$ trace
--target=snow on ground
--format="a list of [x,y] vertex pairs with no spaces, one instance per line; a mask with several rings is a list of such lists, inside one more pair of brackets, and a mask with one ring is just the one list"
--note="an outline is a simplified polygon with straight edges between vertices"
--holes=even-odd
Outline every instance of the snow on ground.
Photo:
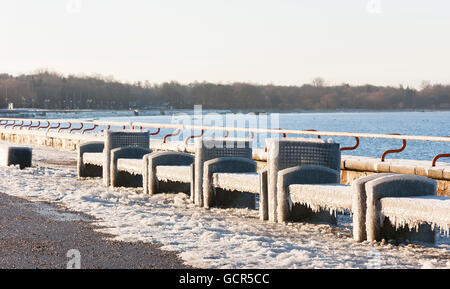
[[240,209],[215,209],[207,210],[193,206],[185,194],[160,194],[152,196],[143,195],[141,189],[131,188],[105,188],[99,178],[77,179],[75,167],[75,153],[58,151],[48,148],[33,147],[33,167],[21,170],[16,167],[0,167],[0,192],[36,201],[47,201],[65,206],[73,210],[89,214],[97,218],[95,224],[101,226],[100,231],[115,235],[116,240],[153,242],[163,244],[163,249],[178,251],[181,258],[188,264],[203,268],[435,268],[450,267],[450,247],[445,244],[439,247],[412,245],[402,245],[357,243],[352,240],[350,228],[302,223],[284,225],[260,221],[256,210]]

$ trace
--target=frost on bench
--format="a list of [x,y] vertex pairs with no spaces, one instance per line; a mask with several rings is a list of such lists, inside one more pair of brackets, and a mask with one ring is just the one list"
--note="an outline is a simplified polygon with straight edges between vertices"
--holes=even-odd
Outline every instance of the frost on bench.
[[79,177],[101,177],[103,174],[102,168],[104,161],[104,142],[88,142],[80,144],[77,153],[77,171]]
[[192,181],[193,179],[191,166],[194,161],[194,156],[190,154],[181,152],[154,152],[154,153],[144,156],[144,166],[146,167],[143,178],[143,192],[149,194],[153,194],[164,191],[187,192],[192,192]]
[[352,187],[347,185],[334,184],[320,185],[303,185],[295,184],[289,186],[289,201],[291,208],[293,203],[298,203],[307,206],[315,212],[318,212],[323,210],[327,210],[334,214],[338,212],[352,211]]
[[[287,206],[285,196],[279,196],[278,181],[278,173],[282,170],[289,168],[298,166],[317,165],[332,169],[337,172],[336,180],[331,182],[338,183],[340,171],[341,155],[339,148],[339,144],[331,142],[332,140],[326,141],[322,139],[306,138],[274,138],[272,139],[266,139],[267,147],[268,192],[268,216],[270,221],[275,221],[285,222],[282,220],[278,220],[279,212],[279,206],[282,206],[281,211],[287,212]],[[277,202],[281,199],[282,203]]]
[[[130,186],[137,187],[142,186],[142,180],[144,173],[146,169],[144,166],[143,157],[148,154],[152,153],[152,150],[148,148],[135,146],[127,146],[123,147],[119,147],[111,150],[110,163],[110,176],[111,180],[110,184],[114,187],[121,186]],[[120,159],[122,166],[122,170],[118,167]],[[124,175],[124,172],[129,173]]]
[[171,181],[175,182],[188,183],[191,181],[191,177],[190,166],[186,165],[187,166],[177,166],[173,165],[175,166],[157,166],[156,169],[156,177],[157,177],[159,181],[165,181],[163,182]]
[[259,193],[260,188],[259,179],[258,173],[254,172],[249,172],[245,173],[213,173],[213,186],[226,190],[233,191],[248,192],[255,193]]
[[380,199],[381,207],[381,215],[383,218],[388,217],[391,223],[397,228],[403,228],[407,226],[417,230],[420,225],[425,224],[430,224],[433,230],[437,226],[449,236],[450,220],[450,198],[435,196],[423,196],[421,197],[407,197],[399,198],[389,197]]
[[[210,180],[213,175],[205,175],[204,168],[205,163],[208,161],[223,157],[240,158],[252,160],[252,141],[244,138],[199,138],[195,140],[195,152],[194,179],[195,177],[192,199],[197,206],[209,207],[211,205],[209,201],[214,202],[211,192],[212,188],[209,184],[204,189],[204,183],[211,184]],[[214,171],[214,169],[210,172],[245,172],[242,170]],[[253,171],[256,171],[256,162],[255,167]],[[233,165],[229,164],[231,169]]]
[[[324,166],[316,165],[304,165],[302,166],[297,166],[285,169],[278,172],[277,189],[277,208],[278,222],[285,222],[291,220],[295,214],[307,216],[309,213],[307,207],[298,207],[293,205],[293,201],[290,195],[292,191],[295,195],[294,197],[299,205],[305,200],[301,200],[301,197],[302,186],[294,186],[298,184],[302,185],[337,184],[339,183],[339,171]],[[309,197],[306,201],[312,206],[312,199],[315,194],[310,192],[305,194],[304,197]],[[319,197],[317,202],[315,202],[316,205],[320,203],[324,206],[324,200],[320,201]],[[330,193],[331,190],[327,187],[323,187],[326,193]],[[305,187],[306,190],[310,189],[314,190],[313,187]],[[349,203],[351,209],[351,197]],[[294,207],[296,208],[294,213]],[[315,190],[317,191],[317,186]]]
[[380,173],[378,174],[374,174],[359,178],[352,183],[353,197],[352,203],[353,223],[353,237],[355,241],[361,242],[367,240],[366,227],[366,215],[367,201],[365,184],[370,181],[383,177],[393,175],[392,173]]
[[77,166],[78,172],[78,176],[83,177],[91,177],[102,176],[104,184],[108,187],[111,183],[111,171],[115,171],[111,167],[111,151],[114,149],[124,147],[140,147],[149,150],[149,131],[125,130],[107,130],[104,137],[104,141],[88,142],[80,144],[78,151]]
[[[256,162],[249,158],[233,156],[226,157],[220,157],[208,160],[209,161],[204,162],[203,181],[203,190],[204,206],[207,208],[218,205],[220,202],[217,197],[217,193],[216,188],[213,181],[213,175],[216,173],[255,173],[257,176],[256,171],[257,167]],[[228,199],[233,203],[231,194],[228,194],[226,199]],[[230,187],[229,181],[225,180],[226,186]],[[249,192],[245,190],[238,192],[247,193]],[[236,204],[237,204],[238,200],[234,200]],[[236,190],[230,190],[233,192]]]
[[[407,202],[406,198],[421,199],[417,197],[432,196],[437,196],[437,181],[425,177],[408,175],[403,175],[397,174],[383,177],[367,182],[365,186],[367,196],[366,221],[367,241],[379,241],[382,237],[390,238],[393,236],[401,238],[403,233],[412,237],[428,242],[434,240],[434,235],[432,230],[425,225],[420,225],[420,229],[415,236],[410,230],[412,229],[408,226],[407,230],[394,230],[399,228],[399,224],[405,225],[411,222],[413,227],[417,227],[418,221],[416,213],[413,212],[414,209],[420,209],[420,207],[413,208],[411,203],[402,206],[403,201]],[[383,204],[393,205],[388,201],[382,201],[386,198],[394,198],[398,200],[391,201],[403,208],[402,212],[389,206],[389,212],[383,210]],[[383,218],[390,213],[393,214],[394,220]],[[422,207],[425,209],[426,202],[422,202]]]
[[142,174],[143,166],[143,160],[141,159],[131,159],[121,158],[117,160],[117,170],[127,172],[134,175],[140,175]]
[[97,153],[91,152],[93,153],[87,152],[83,154],[83,160],[84,164],[96,165],[97,166],[102,166],[103,162],[104,154],[100,152],[101,153]]

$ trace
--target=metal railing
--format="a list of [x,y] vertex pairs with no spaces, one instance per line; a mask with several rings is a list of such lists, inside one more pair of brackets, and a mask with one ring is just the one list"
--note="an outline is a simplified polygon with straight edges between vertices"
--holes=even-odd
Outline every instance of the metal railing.
[[[47,132],[68,133],[79,133],[83,134],[88,133],[94,134],[97,136],[103,135],[104,131],[112,128],[117,129],[137,129],[141,130],[146,129],[155,129],[157,130],[149,133],[150,136],[155,136],[159,134],[162,129],[174,129],[175,131],[165,135],[163,138],[163,143],[167,143],[167,138],[180,135],[183,130],[200,131],[202,132],[196,135],[192,135],[185,138],[184,143],[187,144],[192,139],[203,136],[206,131],[225,131],[224,137],[228,137],[230,132],[241,132],[249,134],[252,139],[255,134],[261,133],[278,134],[287,137],[287,135],[301,135],[322,137],[322,136],[355,138],[356,143],[353,147],[342,147],[340,151],[348,151],[355,150],[359,147],[361,138],[380,139],[402,140],[403,144],[401,148],[384,151],[380,160],[384,162],[387,155],[402,152],[406,147],[408,141],[450,142],[450,136],[418,136],[394,134],[351,133],[347,132],[333,132],[310,130],[288,130],[279,128],[275,129],[232,127],[202,126],[196,125],[168,124],[137,122],[116,122],[102,121],[80,120],[36,119],[0,118],[0,129],[21,130],[25,128],[28,130],[37,130],[46,129]],[[437,154],[432,161],[432,166],[435,166],[438,159],[443,158],[449,158],[450,154]]]

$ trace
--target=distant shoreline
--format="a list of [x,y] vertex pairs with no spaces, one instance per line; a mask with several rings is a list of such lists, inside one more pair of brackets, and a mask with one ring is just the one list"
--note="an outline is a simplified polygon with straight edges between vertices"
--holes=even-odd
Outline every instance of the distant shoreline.
[[[91,113],[97,112],[114,114],[117,113],[129,113],[136,116],[143,115],[141,116],[150,115],[170,115],[174,113],[185,112],[193,112],[195,109],[172,109],[168,108],[166,109],[162,108],[146,109],[71,109],[63,110],[41,109],[26,108],[20,109],[21,108],[12,110],[4,109],[0,109],[0,117],[8,117],[17,116],[27,118],[26,115],[33,117],[40,116],[44,116],[48,114],[68,114]],[[253,109],[203,109],[202,112],[215,112],[220,114],[227,113],[253,113],[257,114],[270,113],[365,113],[388,112],[450,112],[450,109],[393,109],[389,110],[385,109],[347,109],[325,110],[311,110],[293,109],[289,110],[275,109],[271,110]]]

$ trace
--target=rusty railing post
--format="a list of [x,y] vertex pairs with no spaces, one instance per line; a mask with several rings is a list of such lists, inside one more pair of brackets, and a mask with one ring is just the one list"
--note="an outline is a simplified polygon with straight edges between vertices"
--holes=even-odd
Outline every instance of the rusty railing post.
[[[399,153],[401,152],[406,148],[407,142],[404,138],[402,147],[398,149],[390,150],[385,151],[382,155],[381,160],[383,163],[385,160],[385,158],[388,154]],[[399,134],[390,134],[393,135],[401,135]]]
[[171,134],[166,134],[168,135],[164,136],[163,140],[163,144],[165,144],[167,140],[168,137],[178,136],[181,132],[181,129],[177,129],[177,131],[176,132]]

